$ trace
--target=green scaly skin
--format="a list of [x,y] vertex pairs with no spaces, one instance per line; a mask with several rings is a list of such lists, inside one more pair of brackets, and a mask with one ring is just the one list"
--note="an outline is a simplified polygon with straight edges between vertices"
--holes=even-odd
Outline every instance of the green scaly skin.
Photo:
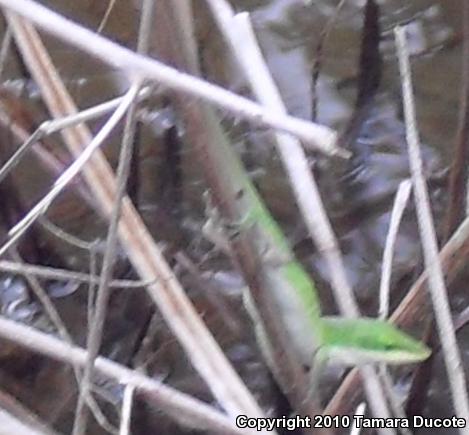
[[[267,268],[268,288],[274,301],[282,314],[282,322],[291,340],[294,348],[303,362],[308,365],[312,363],[317,351],[321,350],[321,357],[332,358],[348,365],[376,362],[399,364],[423,361],[432,353],[428,347],[399,330],[387,322],[370,318],[348,319],[337,317],[325,317],[321,315],[320,305],[314,284],[300,263],[296,260],[287,240],[276,222],[266,207],[246,173],[239,158],[230,145],[213,112],[207,108],[206,117],[214,134],[219,137],[217,150],[213,150],[223,169],[223,177],[240,193],[238,201],[238,212],[241,217],[243,227],[255,235],[257,253]],[[267,338],[259,317],[252,306],[248,309],[253,317],[262,347],[268,350],[268,343],[263,343]]]

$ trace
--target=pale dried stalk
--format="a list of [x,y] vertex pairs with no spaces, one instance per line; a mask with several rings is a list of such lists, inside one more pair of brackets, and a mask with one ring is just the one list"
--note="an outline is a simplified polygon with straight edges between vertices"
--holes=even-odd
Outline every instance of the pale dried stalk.
[[[384,320],[388,317],[389,313],[390,293],[390,287],[392,268],[392,263],[395,245],[399,228],[411,191],[412,185],[410,180],[406,180],[400,183],[396,194],[390,220],[388,233],[386,238],[383,256],[379,295],[380,299],[379,308],[379,317]],[[380,376],[388,398],[392,411],[396,417],[405,418],[405,412],[397,396],[394,392],[392,378],[390,373],[385,364],[382,364],[379,369]],[[410,435],[410,431],[404,428],[400,428],[404,435]]]
[[[157,281],[147,287],[149,294],[156,304],[188,355],[195,368],[205,380],[216,398],[234,420],[240,413],[255,417],[264,415],[261,410],[224,355],[185,294],[129,199],[125,196],[122,208],[122,218],[119,225],[119,234],[120,240],[136,270],[144,280]],[[77,113],[77,109],[61,81],[36,31],[28,24],[12,13],[6,13],[11,24],[24,59],[42,92],[45,101],[54,117],[63,117]],[[115,180],[111,170],[102,153],[97,150],[84,169],[84,175],[90,189],[99,200],[102,208],[108,216],[112,213],[116,190]],[[83,146],[92,140],[91,132],[84,124],[62,131],[64,140],[72,153],[77,156],[82,152]]]
[[121,418],[121,422],[120,426],[119,435],[130,435],[131,417],[133,401],[135,387],[129,384],[125,388],[123,400],[122,405]]
[[384,252],[383,251],[382,270],[380,284],[380,289],[379,293],[380,297],[379,310],[379,317],[383,319],[387,319],[389,312],[390,286],[394,248],[401,220],[411,192],[411,184],[410,180],[405,180],[399,184],[398,190],[396,194],[394,204],[391,215],[388,233],[386,238]]
[[[454,408],[458,417],[469,421],[469,406],[466,388],[466,380],[458,347],[444,280],[443,272],[438,256],[438,247],[425,179],[423,173],[419,139],[417,129],[408,50],[404,28],[396,27],[394,31],[398,55],[401,78],[404,110],[410,167],[414,189],[414,195],[425,263],[428,274],[428,282],[437,325],[447,370],[453,401]],[[469,434],[469,428],[460,429],[461,434]]]
[[239,96],[206,81],[181,72],[157,61],[137,54],[96,34],[48,9],[30,0],[0,0],[1,5],[27,18],[48,32],[76,47],[125,72],[132,78],[138,77],[156,81],[173,90],[207,101],[259,125],[268,126],[291,133],[320,151],[330,155],[339,155],[343,157],[348,157],[350,153],[336,147],[337,133],[326,127],[289,116],[269,111],[247,99]]

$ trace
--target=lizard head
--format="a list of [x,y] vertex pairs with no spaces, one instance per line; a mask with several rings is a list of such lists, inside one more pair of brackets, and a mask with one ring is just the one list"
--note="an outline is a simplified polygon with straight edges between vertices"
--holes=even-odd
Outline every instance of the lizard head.
[[424,344],[398,329],[388,322],[376,319],[369,318],[349,319],[329,317],[324,317],[324,342],[331,357],[348,365],[358,365],[368,363],[380,362],[390,364],[401,364],[419,362],[428,358],[432,351]]

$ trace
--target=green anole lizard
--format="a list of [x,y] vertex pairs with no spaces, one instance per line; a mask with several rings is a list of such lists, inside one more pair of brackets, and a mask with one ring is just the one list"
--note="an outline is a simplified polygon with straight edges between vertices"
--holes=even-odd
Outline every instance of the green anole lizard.
[[[263,287],[280,314],[279,322],[288,336],[292,349],[306,365],[310,365],[318,351],[325,356],[337,357],[341,360],[353,364],[376,361],[398,363],[424,360],[430,353],[428,348],[385,322],[372,319],[359,319],[329,318],[322,315],[315,287],[309,276],[294,256],[288,243],[281,230],[265,206],[227,138],[213,109],[202,103],[197,104],[188,102],[180,98],[178,103],[186,123],[187,137],[194,141],[202,167],[224,216],[233,217],[241,222],[240,230],[253,248],[263,270]],[[268,363],[273,366],[271,346],[258,310],[252,303],[247,303],[253,320],[259,342]],[[182,45],[177,53],[185,53],[188,60],[196,52],[188,46],[187,38],[181,38]],[[196,60],[189,70],[195,74],[199,73]],[[251,299],[248,289],[244,294],[247,302]],[[180,63],[187,69],[187,60]]]
[[[340,317],[323,316],[314,284],[300,263],[296,260],[287,240],[276,222],[264,204],[246,172],[238,156],[233,150],[214,113],[210,108],[205,107],[206,128],[217,138],[217,150],[212,149],[212,159],[219,162],[224,182],[229,183],[236,194],[237,211],[240,219],[239,232],[245,231],[247,235],[255,244],[257,253],[267,271],[265,275],[269,295],[278,308],[281,317],[280,321],[285,329],[291,341],[292,347],[304,364],[311,365],[315,358],[330,359],[352,366],[368,363],[379,362],[391,364],[401,364],[422,361],[430,355],[430,350],[425,345],[399,330],[386,321],[370,318],[347,319]],[[244,297],[254,322],[259,343],[270,365],[275,363],[270,359],[269,343],[260,318],[247,292]]]

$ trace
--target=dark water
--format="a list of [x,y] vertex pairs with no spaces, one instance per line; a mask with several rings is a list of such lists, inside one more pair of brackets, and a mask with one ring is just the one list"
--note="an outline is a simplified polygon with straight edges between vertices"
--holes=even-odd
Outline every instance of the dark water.
[[[347,179],[347,168],[335,170],[312,157],[327,207],[340,240],[349,277],[365,312],[375,316],[382,253],[394,193],[399,183],[408,176],[406,152],[399,106],[400,86],[391,28],[400,23],[409,23],[409,36],[418,118],[429,173],[445,167],[450,160],[457,119],[460,76],[461,43],[460,36],[461,5],[457,2],[417,0],[410,2],[389,0],[381,4],[382,40],[380,46],[385,61],[383,78],[374,108],[366,125],[366,160],[358,178]],[[318,1],[307,7],[299,0],[235,1],[238,10],[250,9],[261,46],[290,113],[303,118],[311,118],[311,66],[317,55],[316,46],[325,24],[335,13],[336,2]],[[316,92],[318,97],[318,122],[342,129],[352,114],[357,83],[363,1],[347,1],[337,17],[322,52],[322,66]],[[160,200],[163,196],[159,174],[164,173],[165,163],[160,140],[147,125],[142,132],[141,170],[142,174],[142,213],[158,239],[172,243],[182,228],[195,236],[194,224],[201,224],[200,179],[187,152],[183,153],[184,183],[184,218],[174,226],[169,223]],[[263,143],[263,135],[250,133],[246,157],[253,167],[263,166],[268,172],[256,179],[271,209],[287,228],[301,258],[323,285],[322,295],[327,311],[334,311],[327,285],[328,275],[323,261],[311,245],[300,221],[279,163],[271,149]],[[96,62],[56,41],[48,41],[53,57],[79,106],[87,107],[113,96],[126,87],[125,78]],[[243,330],[240,337],[232,333],[217,336],[252,388],[260,394],[267,407],[275,407],[271,384],[255,350],[250,333]],[[157,373],[171,371],[168,382],[190,392],[194,392],[209,400],[208,396],[166,331],[160,329],[156,341],[157,348],[162,342],[170,351],[157,353],[150,364]],[[410,212],[406,215],[398,241],[395,262],[395,282],[418,266],[420,253],[414,213]],[[204,60],[213,78],[236,89],[240,82],[227,67],[226,50],[212,27],[200,34],[204,44]],[[138,20],[138,5],[131,2],[118,2],[103,33],[130,47],[134,47]],[[46,2],[73,19],[93,28],[98,26],[107,3],[87,0]],[[92,213],[80,212],[78,218],[70,218],[67,210],[74,209],[75,200],[69,208],[52,210],[54,221],[89,241],[104,232]],[[438,361],[426,414],[432,416],[448,416],[453,415],[443,365]],[[207,272],[217,273],[212,281],[225,288],[227,304],[240,316],[239,292],[231,293],[228,282],[237,277],[224,260],[204,263]],[[119,325],[119,312],[113,317],[116,332],[111,334],[107,351],[123,360],[127,348],[112,343],[137,332],[132,320],[133,310],[129,308],[125,326]],[[85,312],[78,315],[74,308],[77,300],[84,306],[86,298],[82,293],[73,297],[71,305],[64,299],[60,301],[64,317],[82,341]],[[189,280],[187,287],[203,310],[211,310]],[[437,214],[444,203],[444,192],[436,188],[432,193]],[[38,177],[31,173],[23,179],[34,198],[40,197],[37,185],[27,181]],[[143,413],[141,432],[155,423],[155,415]],[[105,148],[111,160],[115,161],[118,137]],[[19,70],[13,64],[7,66],[6,79],[19,78]],[[453,302],[456,309],[464,308],[467,300],[460,291]],[[69,263],[82,266],[87,260],[70,253]],[[70,410],[59,417],[63,427],[67,427]],[[214,313],[211,325],[216,331],[221,320]],[[161,427],[161,433],[175,433],[173,426]],[[198,20],[207,20],[204,12],[197,9]],[[404,391],[409,385],[403,380],[399,385]],[[469,351],[461,340],[463,356]],[[118,307],[129,303],[125,300],[116,302]],[[342,176],[347,181],[338,183]]]

